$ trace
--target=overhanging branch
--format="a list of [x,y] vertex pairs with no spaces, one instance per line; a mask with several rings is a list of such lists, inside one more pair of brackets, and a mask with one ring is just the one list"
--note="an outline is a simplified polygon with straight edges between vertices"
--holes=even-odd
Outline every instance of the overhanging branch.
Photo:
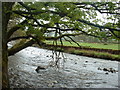
[[[38,21],[38,20],[30,16],[26,16],[29,14],[31,15],[35,15],[46,12],[50,12],[58,15],[62,17],[67,16],[67,13],[56,12],[54,11],[48,10],[42,10],[44,11],[39,11],[35,12],[37,11],[33,12],[29,11],[31,12],[23,12],[25,11],[21,12],[14,12],[24,17],[29,19],[33,19],[37,24],[37,25],[41,27],[45,27],[50,28],[49,26],[41,25]],[[117,29],[104,26],[103,26],[89,22],[85,20],[80,19],[76,20],[82,23],[84,23],[88,25],[96,27],[102,29],[108,29],[110,31],[120,31],[120,30]],[[82,4],[86,5],[90,4],[92,6],[96,8],[94,9],[99,9],[94,5],[92,4],[94,3],[73,3],[77,5],[82,5]],[[65,31],[61,29],[59,29],[62,31]],[[57,29],[57,27],[52,27],[55,28]],[[68,17],[72,18],[69,16],[68,16]],[[23,4],[25,5],[24,2]],[[26,6],[25,8],[27,9]],[[23,15],[26,14],[27,14],[27,15]],[[71,31],[73,30],[72,28]],[[83,30],[82,32],[84,32]],[[107,4],[108,4],[108,3],[107,2]],[[69,28],[69,30],[70,30],[70,29]],[[75,29],[74,28],[74,30],[75,30]]]
[[88,25],[89,25],[103,29],[107,29],[115,31],[120,31],[120,30],[108,27],[99,25],[98,24],[94,24],[84,20],[80,19],[76,20],[79,21]]
[[[85,20],[78,19],[77,21],[79,21],[88,25],[94,26],[95,27],[107,29],[116,31],[120,31],[120,30],[108,27],[99,25],[92,23],[89,22]],[[33,14],[33,15],[36,14],[40,14],[42,12],[37,11],[39,12],[33,12],[35,13],[31,12],[24,12],[23,14],[19,12],[15,12],[15,13],[20,15],[26,18],[30,19],[34,19],[36,23],[40,26],[42,25],[39,23],[38,22],[35,18],[31,17],[30,17],[23,15],[24,13]],[[67,16],[67,14],[63,13],[65,14],[62,13],[48,10],[44,12],[48,12],[47,11],[52,13],[57,14],[62,17]],[[69,16],[68,16],[68,17],[72,18]]]
[[25,24],[26,22],[27,24],[27,20],[25,20],[20,23],[20,24],[13,27],[9,30],[8,29],[7,35],[8,40],[14,32],[21,28],[21,25]]
[[33,37],[30,36],[21,36],[17,37],[14,37],[9,39],[8,42],[20,39],[29,39]]
[[44,43],[40,41],[37,37],[30,35],[26,36],[22,36],[14,37],[9,39],[8,42],[15,40],[22,39],[28,39],[32,38],[39,46],[43,45]]
[[32,39],[33,40],[30,40],[23,44],[18,45],[20,46],[14,47],[14,46],[8,50],[8,56],[13,55],[25,48],[29,46],[30,46],[36,42]]

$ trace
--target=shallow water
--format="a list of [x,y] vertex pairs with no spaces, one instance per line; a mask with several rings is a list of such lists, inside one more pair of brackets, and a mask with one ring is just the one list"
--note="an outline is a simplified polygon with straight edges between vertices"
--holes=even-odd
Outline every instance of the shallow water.
[[[118,63],[120,62],[107,60],[87,57],[75,55],[64,53],[64,54],[66,58],[64,58],[65,60],[64,64],[62,63],[63,59],[62,55],[60,55],[61,59],[60,57],[61,64],[59,69],[58,69],[54,67],[49,67],[44,70],[39,70],[39,72],[38,74],[35,70],[38,66],[42,66],[47,67],[52,60],[52,51],[43,49],[41,49],[34,47],[29,47],[25,49],[12,56],[9,57],[9,70],[10,82],[11,88],[49,88],[53,87],[58,88],[62,87],[67,88],[118,88]],[[117,71],[115,72],[110,72],[102,70],[105,68],[111,68],[115,70]]]

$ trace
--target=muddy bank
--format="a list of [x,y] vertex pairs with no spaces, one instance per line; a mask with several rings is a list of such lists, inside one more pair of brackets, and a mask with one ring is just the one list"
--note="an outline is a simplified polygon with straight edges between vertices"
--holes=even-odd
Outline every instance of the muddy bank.
[[[9,70],[10,84],[11,88],[118,88],[118,66],[119,62],[115,61],[106,60],[102,59],[98,59],[81,56],[64,53],[65,58],[62,57],[62,54],[60,54],[60,62],[59,60],[60,65],[59,69],[58,69],[54,67],[47,67],[47,68],[43,70],[39,70],[39,73],[38,73],[34,70],[39,66],[46,66],[53,60],[52,55],[53,57],[52,51],[33,47],[29,47],[25,49],[12,56],[9,57]],[[109,70],[112,68],[113,72]]]

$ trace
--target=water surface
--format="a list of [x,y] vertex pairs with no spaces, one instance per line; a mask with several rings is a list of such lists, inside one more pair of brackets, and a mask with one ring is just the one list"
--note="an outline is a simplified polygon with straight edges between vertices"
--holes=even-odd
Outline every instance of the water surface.
[[[61,87],[68,88],[118,88],[118,63],[120,62],[107,60],[87,57],[75,55],[64,53],[64,54],[66,58],[64,58],[65,61],[63,65],[63,62],[62,64],[63,58],[61,54],[60,57],[61,65],[59,69],[56,69],[55,67],[47,67],[48,66],[51,61],[53,60],[52,57],[53,54],[52,51],[44,49],[40,49],[35,47],[29,47],[25,49],[12,56],[9,57],[9,70],[10,82],[11,88],[49,88],[53,87],[57,88]],[[39,70],[39,72],[38,74],[35,70],[38,66],[42,66],[47,68],[44,70]],[[110,72],[102,70],[105,68],[107,69],[111,68],[117,72]]]

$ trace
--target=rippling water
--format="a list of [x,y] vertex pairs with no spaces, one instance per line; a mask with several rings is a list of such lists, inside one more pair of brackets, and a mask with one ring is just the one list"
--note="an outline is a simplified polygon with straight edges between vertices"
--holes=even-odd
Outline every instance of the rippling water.
[[[108,60],[91,58],[87,57],[69,54],[64,53],[64,54],[66,58],[64,58],[65,60],[64,64],[62,63],[61,63],[61,67],[58,69],[54,67],[48,67],[49,63],[53,60],[52,57],[52,51],[43,49],[41,49],[34,47],[29,47],[25,49],[12,56],[9,57],[9,70],[10,82],[11,88],[48,88],[55,87],[60,88],[58,87],[71,88],[114,88],[118,88],[118,72],[111,72],[105,71],[102,69],[107,68],[111,68],[117,71],[118,69],[118,62],[116,61],[112,61]],[[35,70],[38,66],[42,66],[47,68],[43,70],[39,70],[39,72],[38,74]],[[62,62],[63,60],[63,58],[61,54],[60,56],[60,61]]]

